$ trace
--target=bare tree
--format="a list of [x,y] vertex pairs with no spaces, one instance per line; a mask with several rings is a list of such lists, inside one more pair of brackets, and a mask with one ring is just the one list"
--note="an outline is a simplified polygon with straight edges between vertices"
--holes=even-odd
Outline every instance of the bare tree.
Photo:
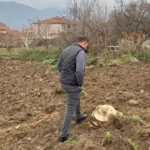
[[116,25],[116,27],[115,28],[118,33],[122,33],[126,34],[133,33],[131,32],[135,33],[135,40],[137,37],[137,33],[140,34],[142,35],[140,36],[147,35],[142,39],[144,40],[150,35],[149,31],[150,27],[150,4],[146,3],[142,0],[133,1],[128,4],[125,4],[123,0],[117,0],[117,1],[119,5],[119,9],[115,9],[111,15],[113,20]]
[[13,48],[21,47],[23,45],[22,38],[23,40],[23,36],[22,33],[16,30],[10,30],[12,29],[8,30],[8,32],[4,34],[2,34],[0,40],[1,46],[6,48],[9,53],[10,53]]
[[45,48],[46,52],[48,52],[51,45],[51,40],[53,37],[52,38],[53,34],[51,30],[51,24],[42,24],[41,28],[40,29],[40,35],[39,33],[42,43],[42,44]]
[[76,30],[74,30],[74,34],[79,35],[88,36],[91,40],[93,44],[93,47],[101,47],[106,48],[108,44],[109,38],[108,34],[109,30],[108,13],[107,5],[106,4],[102,4],[98,1],[100,0],[84,0],[80,1],[76,0],[68,0],[68,5],[70,17],[72,19],[76,22]]
[[31,46],[34,50],[34,46],[35,36],[34,31],[32,27],[32,26],[28,27],[24,27],[23,30],[24,40],[23,38],[24,44],[24,45],[27,51]]

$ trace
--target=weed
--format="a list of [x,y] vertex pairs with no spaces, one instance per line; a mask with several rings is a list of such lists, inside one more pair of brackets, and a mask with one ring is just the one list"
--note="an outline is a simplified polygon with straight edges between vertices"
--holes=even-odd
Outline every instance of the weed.
[[132,118],[132,120],[136,123],[142,123],[143,121],[140,116],[136,115],[135,114]]
[[83,97],[87,97],[88,95],[84,89],[82,91],[82,95]]
[[126,119],[126,116],[121,112],[117,112],[117,116],[122,120]]
[[9,58],[22,59],[35,60],[39,61],[43,61],[43,64],[55,66],[56,65],[58,60],[61,53],[61,49],[57,49],[57,51],[55,47],[55,50],[50,51],[52,52],[47,52],[42,49],[38,49],[34,51],[32,50],[28,50],[28,51],[21,49],[16,49],[10,52],[10,54],[5,50],[1,50],[0,52],[0,56],[4,57],[5,58]]
[[76,141],[72,138],[68,138],[67,143],[73,145],[71,144],[76,144]]
[[106,132],[102,141],[102,146],[105,147],[111,140],[111,138],[112,136],[110,132]]
[[61,53],[61,50],[57,50],[59,51],[55,51],[50,54],[47,58],[48,59],[46,59],[42,62],[47,65],[53,65],[53,66],[57,64],[59,58]]
[[117,87],[116,90],[118,94],[120,94],[124,91],[119,87]]
[[132,149],[133,150],[138,150],[138,148],[134,141],[132,139],[128,139],[128,143],[129,143]]
[[118,64],[123,64],[131,62],[137,62],[138,60],[139,59],[135,59],[137,58],[129,54],[127,55],[122,55],[121,58],[113,60],[111,61],[114,63],[120,65]]
[[139,61],[149,61],[150,59],[150,50],[148,49],[139,49],[141,50],[136,51],[138,50],[132,52],[132,55],[136,57]]

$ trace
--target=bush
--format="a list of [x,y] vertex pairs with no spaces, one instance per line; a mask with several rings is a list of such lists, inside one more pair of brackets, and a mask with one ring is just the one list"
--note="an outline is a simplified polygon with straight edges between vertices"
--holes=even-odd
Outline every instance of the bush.
[[51,53],[50,54],[47,58],[48,59],[46,59],[42,62],[47,65],[56,65],[60,56],[60,55],[62,51],[62,50],[59,49],[58,51],[55,51]]
[[116,64],[123,64],[133,62],[138,62],[138,58],[137,60],[134,56],[130,55],[122,55],[121,58],[111,61]]
[[145,61],[143,62],[148,61],[150,60],[150,50],[148,49],[140,49],[135,51],[134,52],[133,50],[132,55],[138,59],[140,61]]
[[131,40],[125,39],[121,39],[119,42],[119,47],[121,48],[119,48],[121,52],[127,54],[131,52],[131,51],[136,49],[137,45],[136,43],[135,45],[135,42]]
[[87,54],[87,66],[96,65],[98,64],[98,57],[94,56],[93,56],[89,54],[88,56]]

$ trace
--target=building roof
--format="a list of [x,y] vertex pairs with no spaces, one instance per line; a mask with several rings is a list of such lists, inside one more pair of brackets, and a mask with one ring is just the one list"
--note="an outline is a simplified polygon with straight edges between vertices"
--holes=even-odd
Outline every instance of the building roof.
[[9,27],[5,26],[1,26],[0,24],[0,30],[5,30],[5,31],[9,30]]
[[7,35],[16,37],[21,38],[23,37],[23,33],[17,30],[9,28],[10,27],[4,26],[0,26],[0,31],[3,31],[7,33]]
[[68,20],[64,17],[56,17],[52,18],[44,20],[39,21],[34,24],[76,24],[72,21]]

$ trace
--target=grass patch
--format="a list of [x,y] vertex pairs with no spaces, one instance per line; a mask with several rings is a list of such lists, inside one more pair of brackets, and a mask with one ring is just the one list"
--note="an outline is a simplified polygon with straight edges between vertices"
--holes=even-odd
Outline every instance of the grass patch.
[[27,51],[22,48],[23,49],[15,49],[10,52],[10,53],[5,49],[0,49],[0,56],[4,58],[15,59],[24,59],[31,60],[42,61],[43,63],[43,64],[47,65],[56,66],[57,62],[62,51],[63,50],[58,49],[57,50],[55,46],[55,49],[50,52],[47,52],[41,48],[39,48],[36,50],[29,50]]
[[136,123],[142,123],[143,121],[140,116],[136,115],[132,117],[132,120]]
[[122,55],[121,58],[114,60],[113,60],[110,62],[120,65],[118,64],[123,64],[133,62],[138,62],[138,59],[135,57],[131,55]]
[[140,61],[144,61],[145,62],[150,60],[150,49],[140,49],[136,51],[133,51],[131,54],[135,57]]
[[110,132],[106,132],[102,141],[102,146],[105,147],[111,140],[111,138],[112,136]]
[[67,143],[72,145],[76,144],[76,141],[72,138],[68,138]]
[[24,51],[19,54],[19,58],[32,60],[36,60],[41,61],[45,59],[45,58],[49,56],[49,54],[44,51],[35,51],[37,52],[33,51]]
[[[141,49],[139,50],[135,50],[127,54],[120,53],[122,52],[120,51],[106,51],[102,52],[99,54],[95,55],[91,53],[90,52],[87,56],[87,65],[88,67],[92,66],[99,67],[117,65],[121,65],[127,63],[141,61],[149,61],[150,59],[150,50],[146,49]],[[0,57],[11,59],[12,58],[16,59],[20,59],[35,60],[43,62],[44,65],[48,65],[53,66],[54,70],[55,69],[60,55],[62,51],[60,48],[59,50],[57,46],[53,46],[50,52],[46,52],[44,48],[43,47],[39,47],[34,50],[29,50],[27,51],[23,48],[13,49],[9,52],[5,49],[0,49]],[[118,91],[119,93],[119,90]]]
[[127,118],[123,113],[118,111],[117,114],[117,115],[119,118],[119,119],[123,120]]
[[55,51],[51,53],[50,54],[47,58],[48,59],[46,59],[42,62],[46,65],[52,65],[53,66],[57,64],[59,58],[62,51],[63,50],[57,50],[59,51]]

